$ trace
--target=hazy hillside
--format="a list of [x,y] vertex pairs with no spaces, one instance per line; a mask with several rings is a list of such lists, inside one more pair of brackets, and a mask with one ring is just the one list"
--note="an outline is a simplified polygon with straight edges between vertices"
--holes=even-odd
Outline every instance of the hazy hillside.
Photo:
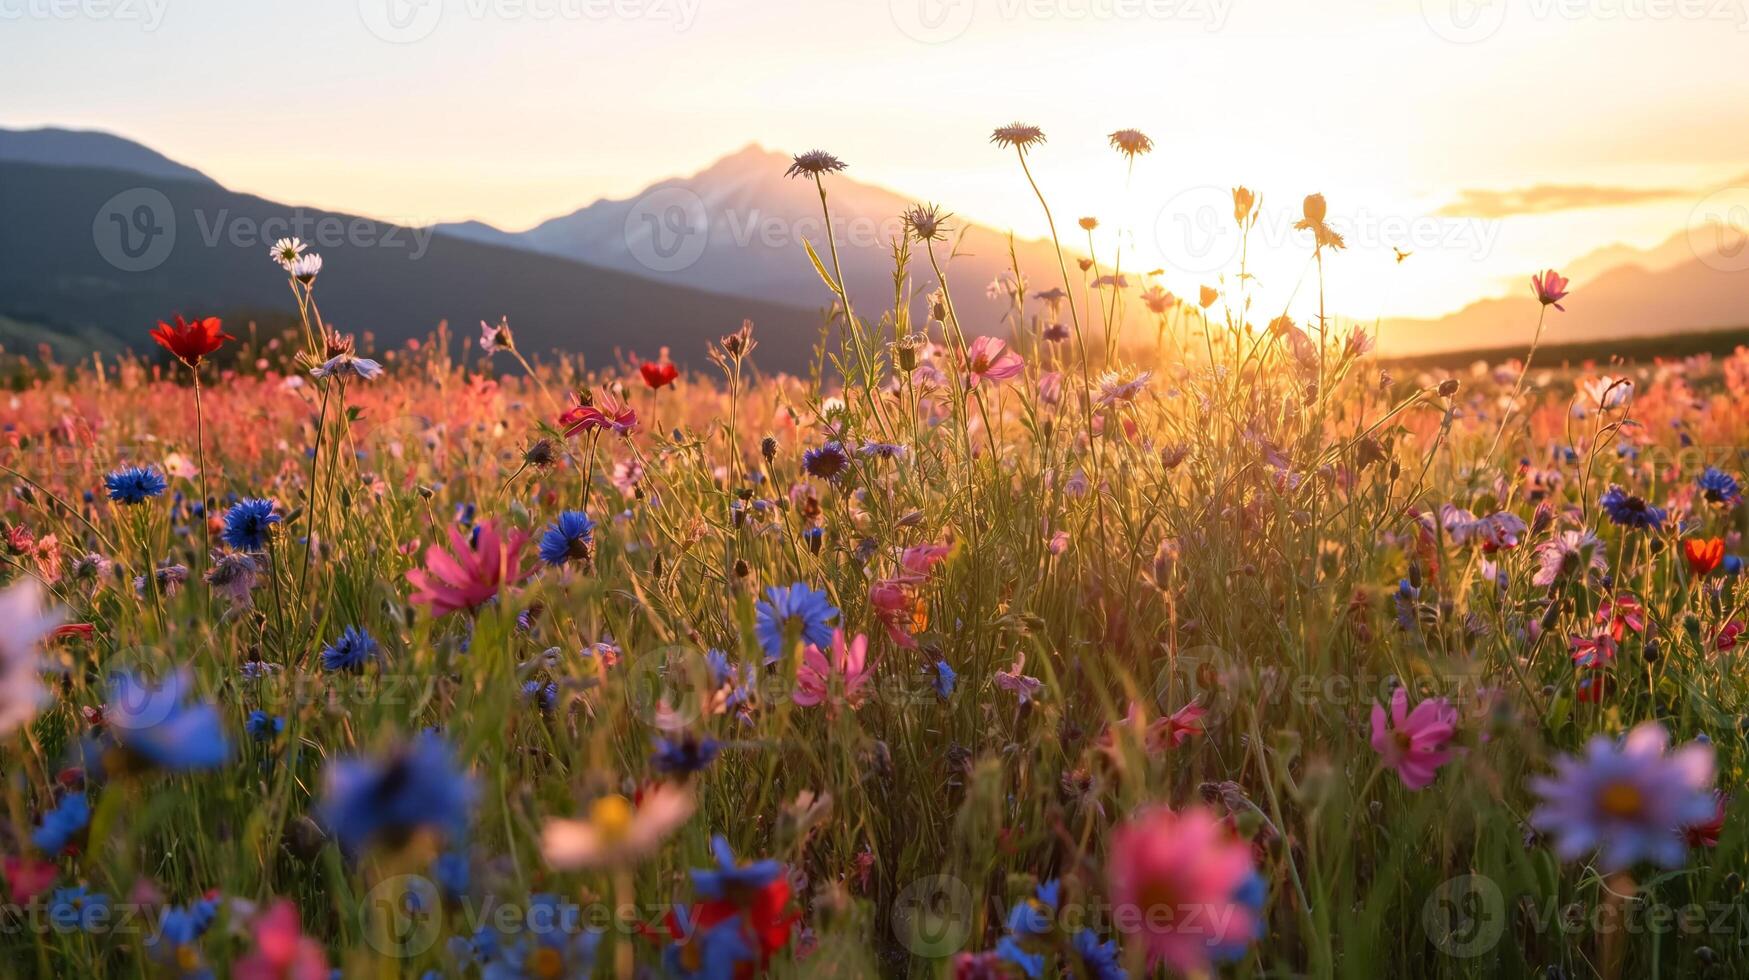
[[[521,247],[686,286],[781,302],[827,304],[832,297],[805,257],[804,238],[826,254],[819,197],[812,181],[785,178],[791,157],[750,145],[693,176],[662,181],[627,200],[603,200],[520,233],[508,233],[479,222],[438,226],[445,235]],[[867,311],[892,307],[892,258],[888,243],[902,232],[899,215],[916,201],[840,174],[827,180],[833,221],[851,300]],[[945,268],[961,316],[969,332],[995,332],[1009,308],[1004,300],[985,297],[985,285],[1010,266],[1006,232],[950,220],[956,232],[965,227],[958,254]],[[1055,255],[1048,242],[1017,241],[1016,250],[1023,273],[1041,290],[1061,281]],[[935,282],[921,253],[910,271],[915,296]],[[950,249],[938,246],[938,257],[946,262]]]
[[267,258],[271,238],[289,231],[315,240],[327,263],[317,288],[323,314],[345,332],[373,331],[383,344],[425,334],[445,318],[460,330],[508,314],[525,350],[573,350],[602,361],[623,348],[653,357],[659,344],[672,344],[677,357],[701,363],[706,342],[753,318],[763,339],[758,362],[768,369],[801,369],[817,336],[819,315],[803,308],[713,294],[560,259],[308,209],[292,208],[202,182],[152,179],[121,171],[0,163],[0,313],[28,323],[61,325],[69,331],[98,330],[140,347],[150,324],[173,313],[211,314],[289,306],[292,300],[283,276]]
[[59,166],[75,166],[123,171],[154,177],[214,184],[212,180],[198,170],[176,162],[143,145],[109,133],[53,128],[14,130],[0,128],[0,161]]
[[[1636,264],[1618,266],[1574,287],[1564,313],[1550,309],[1544,335],[1546,343],[1593,341],[1749,325],[1749,271],[1731,271],[1715,257],[1710,265],[1691,255],[1688,260],[1652,270]],[[1451,315],[1436,319],[1387,319],[1380,324],[1380,349],[1392,354],[1412,354],[1437,350],[1476,349],[1529,343],[1537,323],[1539,304],[1532,294],[1527,277],[1522,294],[1476,302]],[[1651,252],[1653,267],[1671,260],[1667,247]]]

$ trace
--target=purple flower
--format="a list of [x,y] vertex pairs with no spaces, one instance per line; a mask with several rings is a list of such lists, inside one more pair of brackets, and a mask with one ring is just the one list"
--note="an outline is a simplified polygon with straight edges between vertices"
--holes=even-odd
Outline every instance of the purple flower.
[[1602,542],[1590,531],[1563,531],[1559,536],[1539,544],[1534,552],[1539,565],[1532,581],[1537,587],[1547,587],[1588,567],[1599,572],[1607,571]]
[[1636,726],[1619,743],[1598,735],[1589,742],[1583,757],[1564,756],[1556,760],[1556,777],[1533,779],[1532,789],[1545,803],[1530,815],[1531,826],[1556,836],[1555,851],[1564,860],[1574,860],[1601,848],[1600,868],[1607,874],[1646,859],[1666,868],[1681,865],[1687,848],[1681,833],[1685,826],[1706,822],[1713,814],[1714,750],[1708,742],[1694,742],[1668,753],[1669,733],[1655,721]]

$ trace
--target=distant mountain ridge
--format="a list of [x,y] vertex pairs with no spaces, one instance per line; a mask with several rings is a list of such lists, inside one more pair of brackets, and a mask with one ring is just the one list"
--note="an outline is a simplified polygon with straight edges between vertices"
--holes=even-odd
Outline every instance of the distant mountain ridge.
[[[1597,272],[1595,264],[1575,264],[1570,296],[1562,302],[1566,312],[1549,309],[1543,335],[1545,344],[1632,338],[1656,334],[1735,328],[1749,325],[1749,273],[1716,252],[1699,259],[1687,245],[1684,235],[1649,251],[1621,253],[1628,263]],[[1445,317],[1430,319],[1385,319],[1379,327],[1381,351],[1395,356],[1454,349],[1477,349],[1531,342],[1541,310],[1527,279],[1521,295],[1477,301]],[[1671,246],[1678,241],[1687,253],[1686,262]]]
[[0,128],[0,162],[82,167],[127,172],[150,177],[197,182],[216,185],[215,181],[196,169],[177,162],[139,143],[106,132],[45,127],[35,129],[19,130]]
[[136,349],[148,349],[147,329],[172,314],[238,317],[290,308],[284,274],[270,264],[268,245],[284,228],[339,229],[341,237],[316,243],[326,262],[316,287],[323,314],[344,333],[373,333],[380,346],[426,335],[446,320],[464,337],[480,321],[508,315],[521,348],[534,355],[555,349],[584,354],[593,365],[610,361],[621,351],[653,356],[660,345],[672,344],[676,359],[703,368],[706,345],[750,317],[763,340],[757,362],[768,370],[803,371],[821,328],[816,311],[668,285],[547,255],[473,242],[342,214],[289,206],[227,190],[211,182],[161,178],[121,170],[0,162],[0,316],[25,324],[52,325],[69,336],[98,331]]

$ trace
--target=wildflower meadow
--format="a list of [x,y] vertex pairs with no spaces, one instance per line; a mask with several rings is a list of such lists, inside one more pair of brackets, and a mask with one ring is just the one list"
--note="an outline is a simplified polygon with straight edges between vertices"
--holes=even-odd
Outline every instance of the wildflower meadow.
[[[882,310],[851,302],[829,235],[798,249],[831,300],[806,377],[761,371],[762,330],[727,307],[709,350],[647,349],[611,365],[517,346],[516,324],[487,309],[473,329],[385,349],[322,296],[323,258],[294,238],[260,256],[260,276],[282,278],[298,330],[279,336],[193,308],[139,326],[135,356],[9,363],[0,444],[0,771],[4,771],[2,973],[21,976],[408,977],[1575,977],[1742,976],[1749,971],[1749,844],[1740,803],[1745,744],[1742,440],[1749,427],[1749,353],[1646,363],[1545,364],[1536,350],[1584,295],[1555,271],[1524,272],[1542,319],[1520,324],[1521,358],[1452,372],[1376,359],[1367,327],[1324,316],[1324,269],[1346,257],[1320,194],[1293,202],[1307,248],[1300,282],[1260,285],[1242,263],[1207,275],[1131,271],[1130,256],[1082,248],[1104,216],[1053,215],[1040,128],[1014,123],[991,137],[1050,224],[1058,262],[989,283],[1013,308],[999,331],[961,324],[954,298],[987,286],[954,279],[952,212],[919,203],[892,244],[895,298]],[[828,227],[840,159],[818,150],[796,157],[788,175],[817,189]],[[1231,219],[1243,235],[1282,200],[1237,187]],[[1110,136],[1114,180],[1154,142],[1126,129]],[[1319,298],[1317,318],[1282,316],[1290,290]]]

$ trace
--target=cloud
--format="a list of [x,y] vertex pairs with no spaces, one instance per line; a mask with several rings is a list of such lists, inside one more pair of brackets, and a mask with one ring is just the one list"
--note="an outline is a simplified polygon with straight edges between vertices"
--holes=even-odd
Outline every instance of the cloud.
[[1676,188],[1638,188],[1586,185],[1564,185],[1544,184],[1525,189],[1511,190],[1464,189],[1460,191],[1458,199],[1435,212],[1438,216],[1493,219],[1518,215],[1547,213],[1568,210],[1629,205],[1691,195],[1692,191]]

